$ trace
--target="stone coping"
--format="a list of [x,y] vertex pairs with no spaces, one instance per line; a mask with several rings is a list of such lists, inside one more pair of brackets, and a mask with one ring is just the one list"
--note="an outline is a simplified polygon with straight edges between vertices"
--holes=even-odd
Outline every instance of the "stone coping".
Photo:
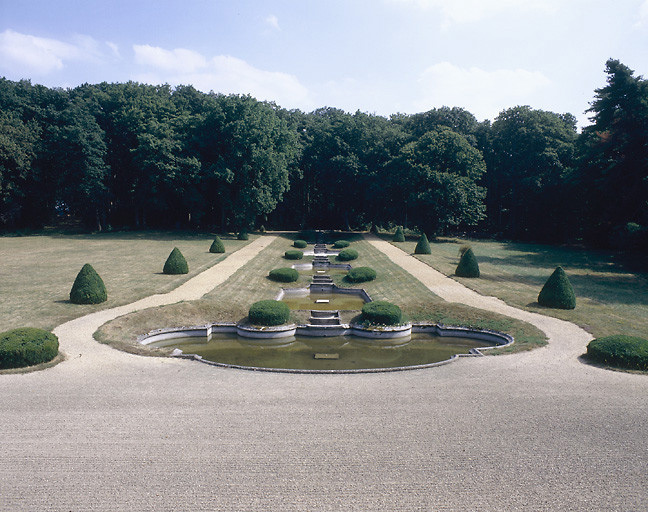
[[358,295],[366,302],[373,302],[366,290],[358,288],[341,288],[334,284],[311,283],[308,287],[300,288],[281,288],[274,300],[280,301],[286,296],[301,296],[309,294],[312,291],[325,291],[335,294]]
[[[495,331],[469,328],[460,326],[445,326],[441,324],[432,324],[420,323],[395,326],[392,332],[398,332],[400,337],[419,332],[426,332],[440,336],[466,337],[495,343],[491,346],[471,349],[468,354],[457,354],[446,360],[433,363],[400,367],[335,370],[293,369],[272,368],[236,365],[205,360],[201,356],[194,354],[185,354],[179,349],[174,350],[171,356],[195,360],[210,365],[244,370],[283,373],[326,374],[373,373],[412,370],[430,368],[447,364],[461,357],[485,356],[482,351],[509,346],[514,342],[514,338],[507,334]],[[243,326],[232,323],[217,323],[198,326],[159,329],[138,337],[137,341],[144,345],[167,339],[196,336],[208,337],[215,333],[236,333],[244,337],[278,341],[282,338],[291,337],[295,334],[317,336],[313,331],[340,331],[330,335],[356,335],[359,330],[366,331],[370,330],[356,325],[341,324],[330,330],[325,326],[318,326],[287,324],[282,326],[256,328],[252,326]],[[241,329],[248,334],[255,332],[260,336],[246,335],[241,334]],[[390,339],[382,335],[377,338],[379,342]],[[389,332],[383,329],[375,331]],[[407,330],[407,334],[401,333]]]

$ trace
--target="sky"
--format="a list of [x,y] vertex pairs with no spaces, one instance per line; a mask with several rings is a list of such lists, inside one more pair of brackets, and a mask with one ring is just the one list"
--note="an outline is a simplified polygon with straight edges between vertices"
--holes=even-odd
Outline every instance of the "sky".
[[597,88],[605,86],[605,61],[614,57],[635,71],[636,76],[648,77],[648,0],[187,0],[0,0],[0,75],[11,80],[27,79],[51,87],[71,88],[84,83],[137,81],[150,84],[191,85],[204,92],[248,94],[284,107],[308,112],[325,106],[386,116],[397,113],[411,114],[445,106],[460,107],[472,112],[480,120],[494,120],[502,110],[519,105],[575,115],[581,127],[589,124],[587,110]]

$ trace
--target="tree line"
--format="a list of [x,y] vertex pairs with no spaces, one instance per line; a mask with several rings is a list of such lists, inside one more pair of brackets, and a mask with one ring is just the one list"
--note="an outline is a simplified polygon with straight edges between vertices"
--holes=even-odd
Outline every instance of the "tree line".
[[469,231],[515,239],[560,242],[583,240],[592,245],[646,244],[648,220],[648,82],[615,59],[606,62],[607,85],[595,91],[590,110],[592,124],[578,134],[575,116],[518,106],[502,111],[494,121],[479,122],[467,109],[445,107],[411,115],[395,114],[388,118],[361,112],[351,114],[328,106],[306,114],[242,95],[205,94],[189,86],[152,86],[132,82],[89,84],[66,90],[35,85],[29,81],[0,79],[0,229],[7,231],[39,227],[69,219],[79,220],[89,229],[197,228],[221,231],[229,230],[318,228],[327,229],[367,228],[371,223],[385,226],[402,225],[423,231],[431,236],[457,231]]

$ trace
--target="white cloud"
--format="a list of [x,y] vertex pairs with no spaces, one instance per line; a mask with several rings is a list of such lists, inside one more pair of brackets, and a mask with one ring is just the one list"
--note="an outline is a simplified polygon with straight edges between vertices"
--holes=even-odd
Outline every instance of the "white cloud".
[[[10,30],[6,30],[0,34],[0,69],[18,69],[34,75],[42,75],[62,69],[67,61],[87,58],[87,48],[52,39],[23,34]],[[88,44],[87,39],[84,44]]]
[[634,26],[636,28],[640,28],[648,25],[648,0],[644,0],[639,9],[638,19]]
[[166,71],[171,71],[179,73],[189,73],[194,72],[207,66],[207,61],[203,56],[196,52],[181,48],[170,50],[166,50],[162,48],[148,45],[134,45],[135,59],[136,63],[141,65],[154,67]]
[[501,110],[515,106],[528,104],[538,108],[538,99],[553,83],[541,72],[518,69],[512,70],[504,69],[488,71],[475,67],[463,69],[446,61],[432,66],[425,70],[419,78],[422,98],[415,103],[416,111],[425,111],[435,107],[446,106],[459,106],[470,111],[479,119],[495,119]]
[[422,9],[433,9],[440,10],[443,15],[446,24],[451,22],[460,23],[475,22],[491,14],[505,11],[538,10],[552,12],[556,10],[556,0],[387,0],[393,3],[414,5]]
[[249,94],[260,100],[275,101],[278,105],[288,108],[299,108],[307,111],[315,107],[309,92],[294,75],[281,72],[258,69],[243,60],[231,56],[221,55],[208,59],[196,52],[182,49],[168,50],[147,45],[143,46],[134,46],[137,64],[155,69],[139,73],[134,78],[139,81],[158,84],[167,82],[171,85],[190,84],[198,89],[206,92],[213,91],[226,94]]
[[112,42],[108,41],[104,42],[110,49],[112,53],[113,57],[120,58],[120,53],[118,45]]
[[277,16],[271,14],[264,19],[265,23],[273,29],[276,30],[281,30],[279,25],[279,21],[277,17]]

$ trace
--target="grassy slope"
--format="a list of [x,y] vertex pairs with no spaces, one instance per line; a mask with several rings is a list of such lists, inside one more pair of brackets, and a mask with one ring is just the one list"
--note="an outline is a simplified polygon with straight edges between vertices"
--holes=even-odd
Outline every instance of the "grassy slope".
[[[416,255],[420,260],[482,294],[497,296],[511,305],[574,322],[598,337],[614,334],[623,334],[646,337],[648,330],[648,275],[628,272],[615,259],[613,254],[604,252],[536,244],[509,243],[492,241],[443,239],[431,242],[432,255]],[[558,265],[563,266],[574,288],[577,299],[576,310],[563,310],[544,308],[537,304],[537,296],[545,282]],[[459,248],[465,244],[471,245],[480,265],[481,277],[477,279],[459,278],[453,275],[459,260]],[[406,251],[413,252],[416,241],[409,240],[404,243],[394,244]]]
[[[208,251],[214,236],[207,234],[187,234],[149,232],[82,235],[67,235],[8,237],[0,237],[0,332],[23,326],[31,326],[50,329],[63,322],[95,311],[127,303],[152,294],[167,292],[249,242],[225,239],[226,254],[212,254]],[[80,306],[69,303],[69,293],[75,278],[84,263],[90,263],[103,279],[108,291],[108,302],[91,306]],[[176,245],[188,261],[190,274],[177,276],[162,275],[162,269],[168,255]]]

